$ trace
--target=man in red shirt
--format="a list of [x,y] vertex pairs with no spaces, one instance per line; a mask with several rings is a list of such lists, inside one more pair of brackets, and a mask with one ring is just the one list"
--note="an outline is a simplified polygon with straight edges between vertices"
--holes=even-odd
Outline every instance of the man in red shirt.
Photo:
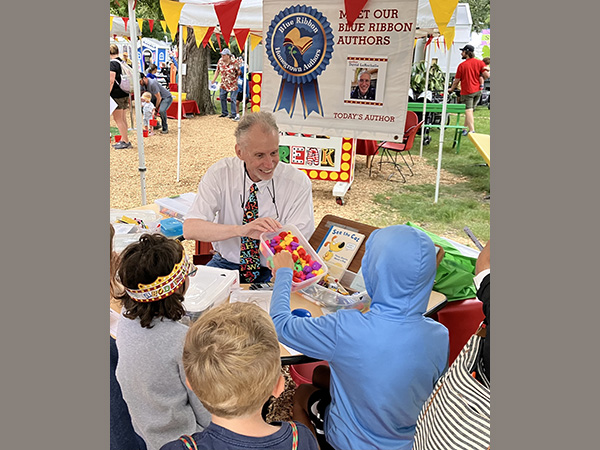
[[473,111],[475,106],[479,101],[481,95],[480,76],[485,79],[489,78],[489,71],[484,62],[474,57],[474,47],[471,45],[465,45],[461,50],[461,56],[464,61],[458,66],[453,83],[449,89],[451,94],[460,82],[460,102],[466,104],[465,117],[465,126],[468,129],[463,131],[463,136],[470,132],[474,132],[474,122]]

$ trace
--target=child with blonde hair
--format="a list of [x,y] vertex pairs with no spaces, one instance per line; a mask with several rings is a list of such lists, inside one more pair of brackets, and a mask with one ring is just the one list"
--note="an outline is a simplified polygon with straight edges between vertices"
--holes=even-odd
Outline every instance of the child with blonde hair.
[[144,130],[148,132],[149,135],[153,135],[153,127],[150,127],[150,120],[155,118],[155,107],[152,101],[152,94],[146,90],[141,96],[143,115]]
[[163,446],[160,450],[214,450],[243,450],[247,449],[278,450],[287,449],[318,450],[317,441],[307,427],[298,422],[266,423],[261,416],[262,407],[271,395],[279,396],[284,389],[284,380],[281,374],[280,349],[275,328],[267,313],[255,304],[245,303],[225,303],[206,312],[191,326],[185,341],[183,353],[183,364],[188,384],[212,415],[212,421],[204,431],[184,436]]

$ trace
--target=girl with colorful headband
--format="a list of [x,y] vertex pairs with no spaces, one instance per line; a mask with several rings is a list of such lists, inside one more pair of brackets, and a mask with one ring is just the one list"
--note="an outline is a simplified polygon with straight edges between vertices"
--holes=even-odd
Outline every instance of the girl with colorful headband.
[[181,243],[159,234],[143,234],[138,242],[129,245],[122,252],[117,274],[124,288],[124,293],[118,297],[123,303],[123,312],[117,328],[117,345],[119,356],[116,374],[131,415],[134,430],[145,440],[148,450],[158,450],[162,445],[183,435],[201,431],[210,423],[210,415],[196,396],[186,385],[182,361],[183,345],[188,328],[179,321],[186,312],[182,303],[189,283],[188,277],[195,275],[196,267],[188,261]]

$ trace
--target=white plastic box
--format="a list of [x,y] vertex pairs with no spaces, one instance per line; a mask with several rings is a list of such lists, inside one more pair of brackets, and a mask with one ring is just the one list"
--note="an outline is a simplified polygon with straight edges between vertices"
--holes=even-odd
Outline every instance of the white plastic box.
[[172,197],[167,197],[155,200],[155,203],[159,205],[161,214],[183,220],[185,216],[191,207],[196,195],[195,191]]
[[323,270],[323,273],[307,280],[300,282],[292,282],[292,291],[300,290],[321,280],[328,271],[328,267],[321,258],[311,246],[306,239],[298,229],[298,228],[291,224],[289,225],[284,225],[278,230],[274,232],[265,232],[261,234],[260,243],[260,250],[270,264],[274,255],[267,242],[277,235],[282,232],[290,232],[298,238],[299,243],[311,257],[313,261],[316,261],[320,263]]
[[236,270],[229,270],[206,266],[197,266],[197,271],[195,275],[189,278],[190,283],[183,303],[186,310],[186,315],[192,322],[198,318],[205,310],[223,303],[227,301],[231,291],[240,288],[239,277],[239,272]]

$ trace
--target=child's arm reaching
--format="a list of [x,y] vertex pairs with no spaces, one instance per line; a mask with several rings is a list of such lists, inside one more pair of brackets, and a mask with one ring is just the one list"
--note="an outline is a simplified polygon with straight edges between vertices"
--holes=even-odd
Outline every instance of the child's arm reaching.
[[280,342],[293,348],[310,357],[329,360],[334,353],[337,338],[335,314],[313,318],[305,318],[297,317],[291,314],[290,302],[293,273],[293,260],[291,254],[285,250],[274,255],[271,267],[275,277],[269,312],[275,326]]

